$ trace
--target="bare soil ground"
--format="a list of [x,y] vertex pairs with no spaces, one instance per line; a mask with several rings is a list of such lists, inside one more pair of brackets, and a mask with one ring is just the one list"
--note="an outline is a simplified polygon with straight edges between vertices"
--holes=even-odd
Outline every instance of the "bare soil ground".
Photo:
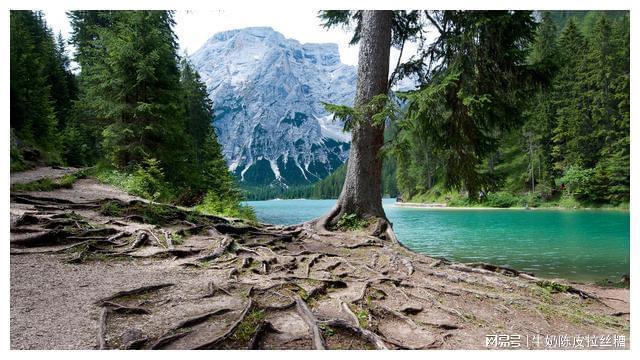
[[[456,349],[485,349],[487,335],[520,335],[520,347],[537,349],[545,347],[545,336],[626,336],[625,348],[629,347],[629,290],[559,282],[548,282],[517,271],[484,264],[459,264],[414,253],[399,245],[361,232],[318,233],[304,226],[284,227],[248,224],[238,220],[203,215],[172,206],[148,203],[90,179],[81,179],[71,188],[53,192],[11,193],[11,349]],[[50,176],[50,172],[40,171],[39,176]],[[23,174],[22,179],[39,179]]]

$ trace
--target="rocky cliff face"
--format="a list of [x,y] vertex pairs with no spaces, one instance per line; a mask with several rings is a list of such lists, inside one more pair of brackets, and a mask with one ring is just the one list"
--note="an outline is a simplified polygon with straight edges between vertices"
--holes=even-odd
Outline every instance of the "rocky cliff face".
[[332,123],[331,116],[323,109],[322,102],[352,105],[355,91],[356,68],[340,63],[338,48],[336,44],[302,44],[284,36],[270,28],[247,28],[219,33],[213,36],[196,52],[191,56],[191,60],[207,85],[216,113],[214,125],[231,171],[245,184],[252,185],[285,184],[290,185],[310,183],[326,176],[347,160],[350,135],[341,131],[342,123]]

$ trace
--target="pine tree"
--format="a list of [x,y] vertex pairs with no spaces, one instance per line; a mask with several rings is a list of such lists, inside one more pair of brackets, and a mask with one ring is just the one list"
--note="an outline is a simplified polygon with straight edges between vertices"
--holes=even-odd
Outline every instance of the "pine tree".
[[444,165],[444,182],[447,187],[467,188],[470,197],[475,197],[486,187],[493,187],[494,175],[481,168],[483,161],[498,149],[500,136],[523,122],[522,110],[525,100],[530,95],[533,73],[525,64],[527,54],[526,45],[533,41],[535,24],[530,12],[520,11],[435,11],[426,13],[429,20],[439,33],[439,38],[428,47],[422,57],[430,66],[421,89],[407,97],[410,103],[407,117],[408,121],[423,123],[422,127],[429,130],[425,132]]
[[189,163],[180,103],[179,72],[177,64],[177,43],[172,29],[173,21],[172,14],[164,11],[124,11],[120,12],[86,12],[76,13],[73,18],[74,32],[74,42],[79,48],[78,61],[82,69],[82,80],[81,111],[88,111],[104,129],[99,135],[103,154],[110,164],[122,169],[143,163],[147,159],[157,159],[165,169],[169,179],[178,181]]
[[41,12],[23,11],[10,11],[10,84],[11,104],[10,115],[11,127],[19,139],[33,147],[40,150],[40,156],[47,162],[59,163],[59,137],[57,132],[59,120],[67,116],[72,98],[71,94],[67,91],[69,78],[59,57],[61,53],[57,47],[51,31],[48,27]]
[[554,88],[554,105],[557,110],[557,124],[553,132],[553,145],[552,153],[556,174],[561,174],[572,165],[583,166],[583,153],[580,145],[584,143],[584,138],[577,132],[583,132],[581,125],[586,127],[585,131],[588,135],[592,129],[584,120],[589,116],[585,112],[587,104],[583,94],[584,89],[581,80],[581,73],[584,67],[587,43],[574,20],[569,19],[559,38],[559,59],[561,64]]

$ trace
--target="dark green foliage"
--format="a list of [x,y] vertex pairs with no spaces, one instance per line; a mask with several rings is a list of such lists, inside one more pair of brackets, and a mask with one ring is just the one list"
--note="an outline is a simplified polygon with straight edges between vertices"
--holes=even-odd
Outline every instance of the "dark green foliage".
[[52,160],[78,166],[100,164],[95,174],[101,180],[120,187],[131,193],[148,199],[193,205],[205,199],[208,210],[217,209],[233,216],[251,216],[250,211],[240,205],[241,194],[228,170],[211,123],[214,112],[205,85],[189,63],[177,55],[177,40],[172,28],[174,24],[173,13],[168,11],[73,11],[68,13],[73,30],[71,41],[76,48],[75,60],[80,66],[78,80],[69,69],[70,58],[66,55],[63,41],[60,36],[55,41],[40,12],[12,11],[11,17],[11,98],[12,169],[27,168],[27,157],[47,156]]
[[484,200],[483,205],[490,207],[507,208],[521,205],[520,204],[520,199],[516,196],[508,192],[496,192],[487,194]]
[[[453,54],[465,48],[467,32],[477,28],[472,23],[459,33],[449,24],[453,37],[434,46],[433,52],[443,60],[436,65],[436,72],[424,77],[424,84],[421,89],[405,96],[412,102],[407,117],[398,124],[399,131],[392,147],[398,161],[397,176],[398,186],[405,200],[440,197],[432,192],[444,185],[455,185],[471,198],[479,195],[481,204],[492,206],[534,206],[546,202],[579,207],[575,200],[589,206],[625,204],[629,201],[629,134],[629,12],[609,12],[587,11],[577,18],[567,17],[557,25],[558,12],[543,12],[534,37],[528,33],[529,23],[522,18],[506,21],[514,26],[514,33],[501,40],[518,46],[502,58],[482,51],[464,57],[461,64]],[[444,30],[444,23],[463,24],[486,17],[484,24],[489,24],[501,17],[497,14],[435,12],[432,20]],[[509,63],[529,73],[521,83],[515,82],[517,71]],[[489,63],[498,72],[489,77],[481,75]],[[494,25],[488,33],[496,36],[504,27]],[[503,79],[499,69],[507,70]],[[478,71],[466,71],[466,66]],[[525,41],[514,41],[519,36]],[[492,41],[490,46],[501,46]]]
[[435,154],[443,162],[442,175],[444,183],[449,187],[466,188],[471,196],[475,196],[480,190],[493,186],[491,174],[481,171],[480,166],[487,157],[498,148],[501,135],[522,123],[522,107],[529,94],[536,75],[535,71],[525,64],[527,54],[526,47],[534,37],[534,22],[530,12],[486,11],[445,11],[433,13],[429,18],[440,30],[440,37],[428,47],[424,55],[434,65],[427,68],[421,89],[404,95],[409,104],[404,124],[399,124],[400,134],[408,128],[419,132]]
[[25,167],[23,154],[25,151],[34,153],[34,158],[27,161],[34,162],[39,161],[52,164],[61,163],[60,139],[59,131],[64,129],[76,94],[75,78],[69,69],[69,60],[65,52],[64,43],[60,37],[56,40],[51,30],[47,25],[41,12],[27,11],[10,11],[10,124],[13,133],[18,140],[11,160],[16,162],[11,169],[18,170]]
[[78,47],[77,60],[83,69],[80,78],[80,99],[77,105],[78,122],[91,124],[82,131],[70,132],[69,137],[84,135],[85,144],[98,150],[99,157],[103,159],[109,169],[99,175],[102,180],[119,186],[134,194],[151,199],[193,205],[203,201],[208,211],[239,217],[241,194],[228,170],[211,123],[214,112],[204,83],[188,61],[178,57],[176,37],[173,31],[173,13],[165,11],[75,11],[70,14],[74,31],[73,42]]
[[[78,38],[81,31],[75,21],[74,41],[78,47],[90,47],[94,52],[82,49],[78,60],[82,69],[79,108],[88,113],[88,117],[94,117],[96,122],[104,125],[101,129],[101,155],[113,166],[119,169],[142,163],[145,159],[154,158],[164,164],[167,177],[174,179],[185,170],[185,150],[186,144],[179,98],[180,94],[179,71],[177,64],[176,43],[171,27],[174,23],[171,14],[163,11],[119,11],[101,15],[109,18],[108,26],[93,26],[96,36],[86,41]],[[86,12],[78,12],[76,20],[82,17]]]

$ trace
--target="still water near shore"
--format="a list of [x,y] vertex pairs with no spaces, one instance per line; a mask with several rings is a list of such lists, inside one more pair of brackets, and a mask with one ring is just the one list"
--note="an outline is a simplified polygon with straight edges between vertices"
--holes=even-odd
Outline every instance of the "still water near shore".
[[[384,199],[383,203],[387,215],[400,241],[412,250],[431,256],[442,257],[461,262],[486,262],[532,272],[541,277],[562,278],[575,281],[592,282],[608,278],[616,281],[624,274],[629,274],[630,242],[630,215],[628,211],[584,210],[528,210],[496,209],[491,210],[403,208],[394,206],[395,199]],[[300,223],[322,215],[334,205],[335,200],[270,200],[246,202],[256,210],[259,220],[266,223],[286,225]]]

